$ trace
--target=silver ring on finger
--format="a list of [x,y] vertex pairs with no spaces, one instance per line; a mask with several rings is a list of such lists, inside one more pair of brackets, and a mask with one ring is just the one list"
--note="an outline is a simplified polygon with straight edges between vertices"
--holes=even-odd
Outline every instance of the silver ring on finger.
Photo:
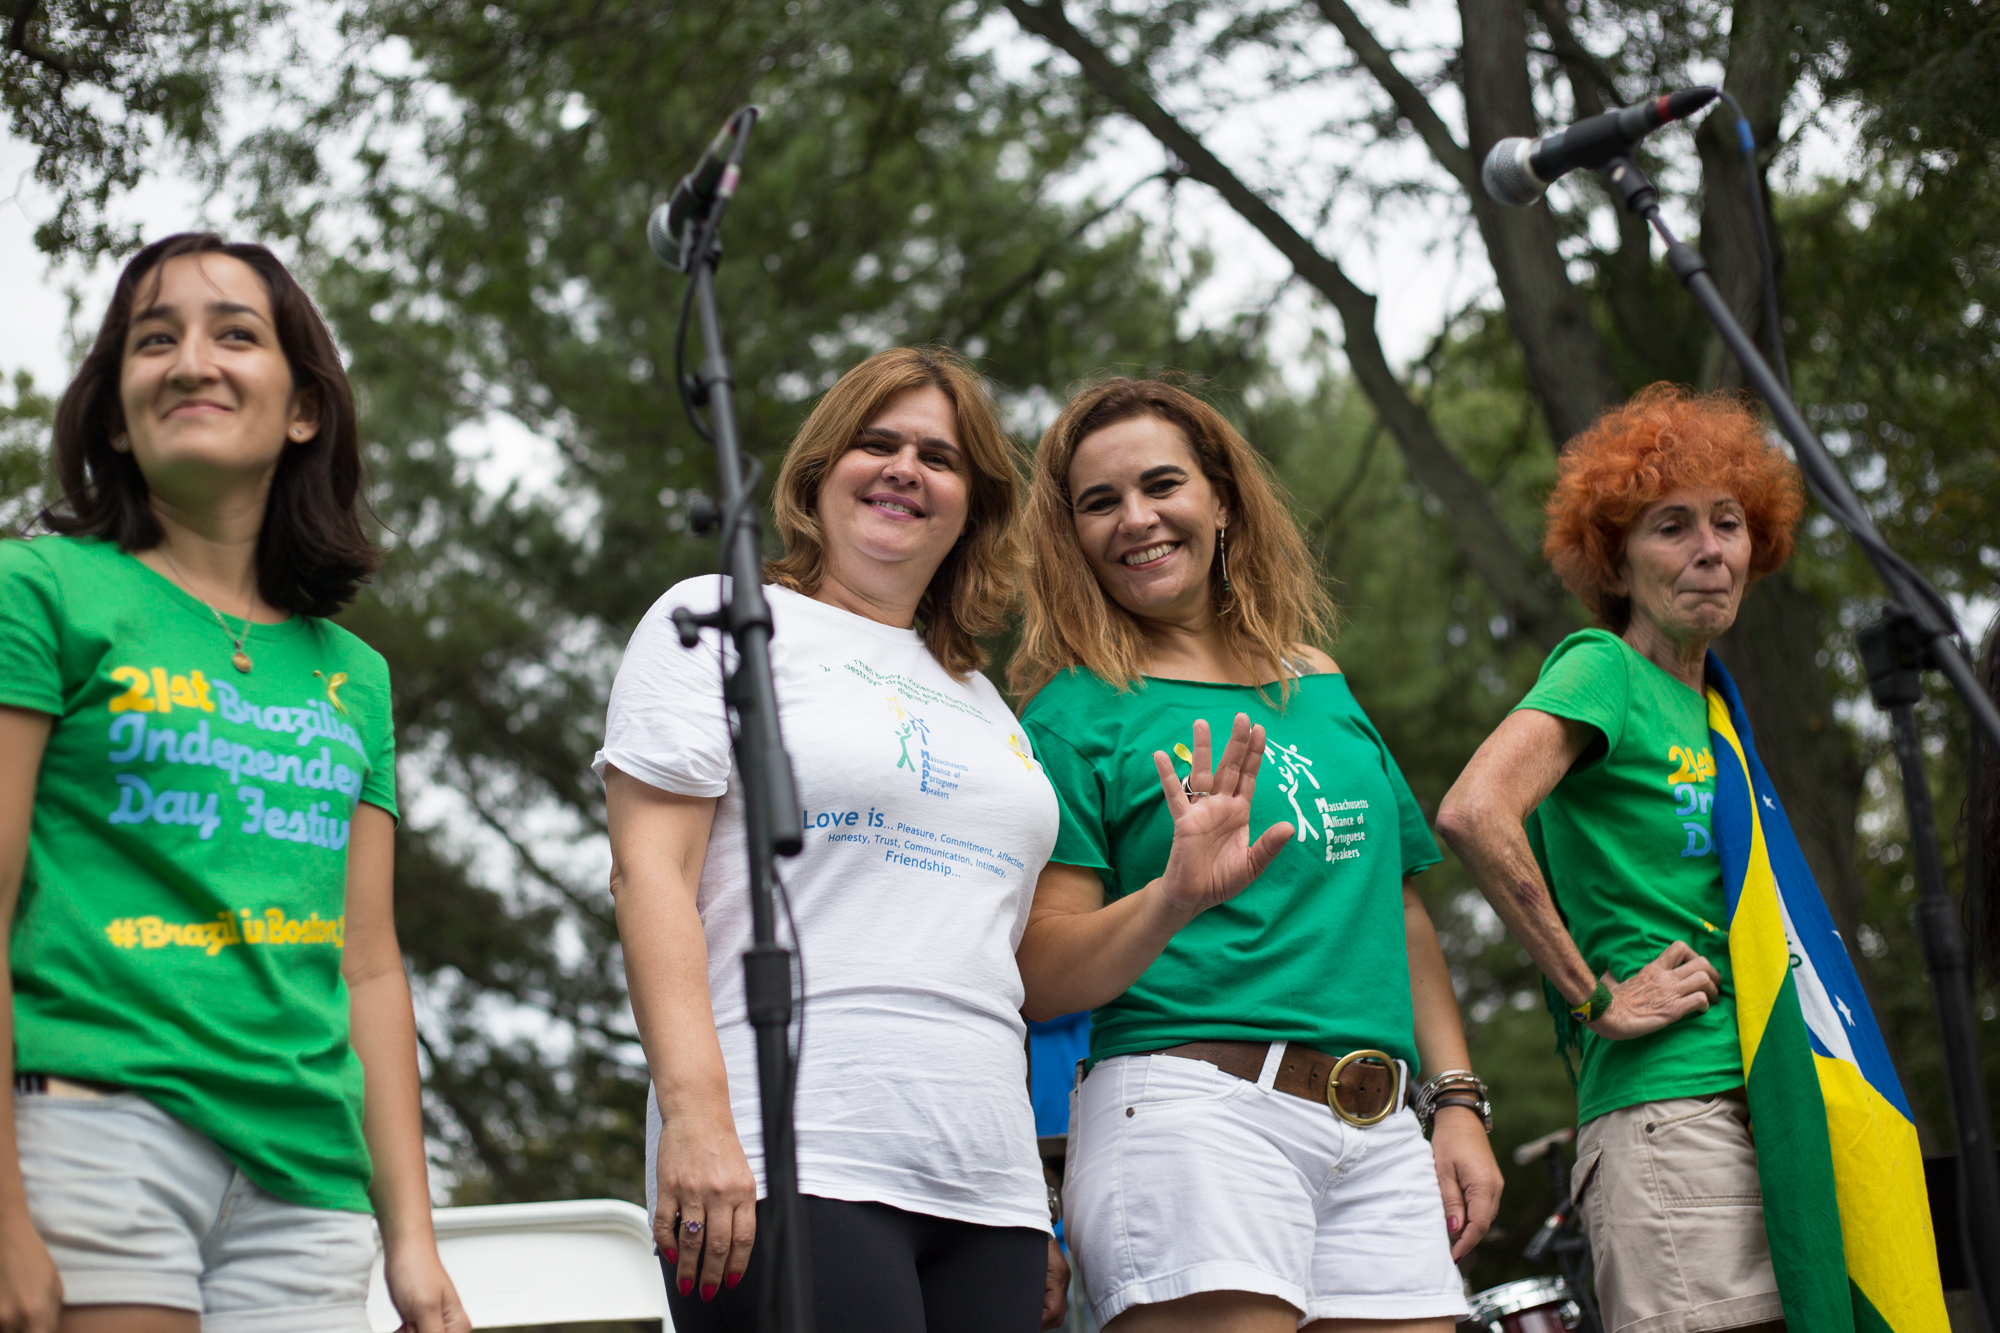
[[1189,778],[1184,778],[1181,783],[1186,799],[1191,802],[1201,799],[1212,793],[1205,791],[1197,791],[1191,787],[1191,774]]

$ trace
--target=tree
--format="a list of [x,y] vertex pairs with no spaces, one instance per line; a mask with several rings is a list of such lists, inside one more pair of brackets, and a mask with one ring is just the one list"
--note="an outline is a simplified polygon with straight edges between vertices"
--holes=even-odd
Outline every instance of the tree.
[[39,149],[33,175],[58,198],[56,214],[37,228],[36,243],[49,256],[76,254],[89,258],[136,248],[136,231],[117,229],[106,214],[112,199],[171,162],[198,161],[217,147],[224,89],[223,56],[269,25],[277,10],[274,0],[138,0],[101,7],[84,0],[16,0],[0,54],[0,91],[14,135]]

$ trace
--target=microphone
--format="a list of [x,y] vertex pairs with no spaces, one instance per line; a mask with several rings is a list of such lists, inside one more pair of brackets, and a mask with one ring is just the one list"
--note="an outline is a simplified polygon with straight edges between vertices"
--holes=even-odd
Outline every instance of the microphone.
[[1684,118],[1710,104],[1720,93],[1715,87],[1698,87],[1664,95],[1649,101],[1584,119],[1560,131],[1532,140],[1521,136],[1502,139],[1493,146],[1482,167],[1481,178],[1487,193],[1500,203],[1515,206],[1531,204],[1559,177],[1578,168],[1597,168],[1630,150],[1661,125]]
[[649,245],[658,258],[670,266],[686,272],[691,258],[683,253],[684,240],[690,224],[705,220],[716,206],[732,197],[740,181],[739,146],[741,138],[756,118],[758,108],[750,107],[730,118],[709,145],[692,171],[680,181],[667,203],[655,209],[646,225]]

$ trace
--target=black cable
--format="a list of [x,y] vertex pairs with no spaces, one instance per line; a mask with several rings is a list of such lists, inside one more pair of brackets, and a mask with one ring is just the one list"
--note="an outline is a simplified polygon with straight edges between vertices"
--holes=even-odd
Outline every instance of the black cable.
[[1761,269],[1764,316],[1768,331],[1773,368],[1788,397],[1792,395],[1792,384],[1784,346],[1773,243],[1765,207],[1753,128],[1737,100],[1727,90],[1718,90],[1720,97],[1735,114],[1738,142],[1744,158],[1747,192],[1754,220]]
[[679,314],[674,345],[674,379],[678,395],[685,414],[696,432],[705,441],[713,445],[714,438],[694,399],[691,382],[685,372],[685,354],[690,326],[690,318],[694,300],[694,284],[689,282]]
[[791,1084],[787,1090],[787,1100],[794,1104],[804,1044],[805,1014],[807,995],[802,943],[794,914],[788,887],[774,865],[773,870],[774,890],[783,909],[791,941],[791,953],[796,966],[795,997],[796,1030],[791,1061]]

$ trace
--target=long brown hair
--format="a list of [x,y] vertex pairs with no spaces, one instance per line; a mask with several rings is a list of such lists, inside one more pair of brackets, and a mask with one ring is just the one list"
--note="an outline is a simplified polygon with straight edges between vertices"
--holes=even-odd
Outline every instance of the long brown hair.
[[968,514],[962,535],[935,572],[917,609],[918,626],[929,652],[956,678],[963,679],[983,665],[986,657],[977,640],[1004,627],[1020,559],[1019,480],[1015,454],[981,378],[959,354],[945,347],[895,348],[875,354],[845,374],[819,401],[790,445],[774,485],[774,520],[786,551],[764,567],[770,581],[811,596],[825,578],[827,557],[816,505],[826,473],[891,397],[905,390],[928,386],[940,389],[955,407],[960,446],[970,468]]
[[271,301],[273,325],[296,387],[317,403],[318,430],[307,440],[286,442],[271,483],[255,556],[259,597],[288,612],[323,617],[336,613],[376,569],[381,554],[369,541],[360,517],[361,463],[353,395],[334,343],[310,298],[274,254],[261,245],[229,242],[212,233],[181,233],[140,249],[121,273],[97,337],[56,407],[53,435],[53,463],[60,496],[41,512],[38,523],[55,533],[113,541],[129,552],[156,547],[165,535],[148,502],[148,486],[133,456],[112,448],[112,439],[126,429],[120,392],[125,340],[140,290],[169,258],[219,253],[241,261],[262,277]]
[[1023,704],[1060,671],[1081,667],[1124,692],[1143,676],[1148,651],[1136,620],[1102,590],[1076,536],[1068,479],[1076,449],[1090,434],[1127,420],[1152,416],[1179,429],[1205,475],[1229,508],[1227,555],[1231,592],[1223,594],[1220,560],[1210,566],[1210,587],[1219,626],[1231,654],[1254,671],[1268,670],[1279,679],[1281,701],[1293,687],[1283,667],[1294,643],[1323,641],[1335,627],[1335,611],[1281,489],[1260,457],[1210,404],[1171,383],[1116,377],[1078,393],[1043,435],[1033,459],[1027,511],[1030,553],[1021,641],[1009,668],[1009,685]]

